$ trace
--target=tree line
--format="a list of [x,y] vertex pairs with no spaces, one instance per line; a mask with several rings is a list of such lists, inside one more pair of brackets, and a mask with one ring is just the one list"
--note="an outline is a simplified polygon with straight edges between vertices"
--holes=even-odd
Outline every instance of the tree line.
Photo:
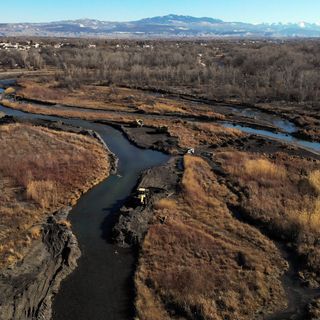
[[[42,43],[51,43],[39,50],[31,50],[27,52],[14,50],[6,51],[0,50],[0,61],[2,68],[24,68],[41,69],[54,68],[56,72],[56,79],[60,86],[72,88],[91,83],[111,85],[123,85],[135,87],[150,87],[184,93],[191,93],[213,99],[235,98],[248,102],[283,100],[299,102],[318,102],[320,97],[320,44],[319,40],[283,41],[252,40],[170,41],[90,40],[78,39],[70,40],[60,48],[56,49],[53,44],[60,39],[52,40],[41,39]],[[87,47],[89,43],[93,43],[97,46],[93,48]]]

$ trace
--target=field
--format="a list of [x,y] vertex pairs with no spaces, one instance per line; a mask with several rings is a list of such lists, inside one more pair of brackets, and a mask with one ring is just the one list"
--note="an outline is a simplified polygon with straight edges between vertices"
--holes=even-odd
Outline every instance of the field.
[[[18,124],[0,125],[1,162],[0,166],[1,182],[1,202],[0,233],[1,239],[0,254],[1,268],[15,263],[23,258],[34,239],[41,238],[42,234],[41,227],[46,217],[63,207],[74,204],[81,194],[107,176],[110,169],[106,152],[100,144],[92,138],[77,134],[50,130],[46,128],[16,123]],[[69,221],[61,221],[65,226],[69,228]]]

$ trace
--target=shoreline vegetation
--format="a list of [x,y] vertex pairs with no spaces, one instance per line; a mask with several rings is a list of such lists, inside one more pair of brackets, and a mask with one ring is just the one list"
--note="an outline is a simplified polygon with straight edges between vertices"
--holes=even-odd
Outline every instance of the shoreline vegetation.
[[[107,151],[96,139],[79,134],[54,130],[29,124],[17,123],[0,125],[1,155],[1,167],[0,171],[2,177],[1,214],[1,269],[22,260],[33,241],[42,237],[42,224],[48,215],[60,210],[64,207],[75,204],[82,194],[107,177],[110,171],[110,165]],[[63,220],[59,222],[67,228],[71,227],[69,220]]]

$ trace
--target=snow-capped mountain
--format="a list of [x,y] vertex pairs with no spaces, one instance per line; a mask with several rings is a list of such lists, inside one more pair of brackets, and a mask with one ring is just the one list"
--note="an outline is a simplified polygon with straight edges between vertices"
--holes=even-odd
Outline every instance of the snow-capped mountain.
[[120,36],[125,37],[281,37],[320,37],[320,23],[308,23],[303,21],[296,23],[251,24],[239,22],[225,22],[221,20],[206,17],[200,18],[189,16],[172,15],[149,18],[136,21],[126,22],[114,22],[85,19],[44,23],[18,23],[12,24],[0,23],[0,35],[5,36],[58,36],[69,37],[73,36],[80,37],[104,37],[102,36],[116,37]]

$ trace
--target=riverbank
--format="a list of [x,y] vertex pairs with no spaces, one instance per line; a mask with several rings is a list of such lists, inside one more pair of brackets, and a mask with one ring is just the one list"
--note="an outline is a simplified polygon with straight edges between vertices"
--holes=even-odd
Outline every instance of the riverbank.
[[66,207],[50,216],[41,223],[42,236],[38,239],[34,239],[27,252],[21,261],[10,267],[1,271],[0,278],[0,286],[1,290],[0,297],[0,315],[1,319],[18,319],[24,320],[31,319],[44,320],[51,319],[52,315],[52,302],[54,295],[58,292],[61,282],[70,274],[74,271],[77,266],[77,261],[81,254],[76,238],[66,223],[61,223],[61,221],[67,221],[69,213],[71,209]]
[[[149,319],[151,315],[156,319],[169,319],[172,315],[190,318],[201,316],[210,318],[209,313],[215,315],[212,319],[219,319],[231,314],[239,319],[281,319],[281,316],[297,316],[299,320],[312,319],[312,314],[316,314],[317,303],[312,301],[320,295],[319,286],[319,272],[316,261],[307,261],[316,257],[318,248],[310,243],[317,235],[317,193],[308,180],[309,176],[315,175],[320,166],[320,156],[302,149],[289,147],[279,141],[269,141],[265,138],[244,135],[212,145],[207,133],[206,143],[200,144],[201,136],[189,133],[189,137],[197,137],[195,142],[196,153],[208,162],[205,172],[194,167],[191,171],[197,183],[189,182],[199,202],[195,201],[191,213],[184,217],[189,210],[190,195],[184,195],[180,201],[185,166],[181,166],[181,156],[174,159],[165,167],[145,173],[138,187],[150,190],[152,196],[146,206],[138,206],[133,198],[128,201],[122,209],[120,218],[114,230],[115,239],[120,245],[137,247],[140,253],[135,279],[136,291],[136,310],[140,319]],[[224,252],[221,257],[217,257],[218,253],[204,252],[203,245],[193,239],[190,243],[198,244],[191,251],[185,252],[178,245],[183,237],[202,228],[204,210],[208,210],[208,219],[215,224],[207,230],[216,230],[215,238],[225,234],[224,225],[217,225],[220,218],[226,223],[238,226],[234,229],[228,226],[228,241],[234,237],[229,229],[236,231],[238,237],[243,229],[252,244],[260,238],[271,246],[279,241],[286,250],[275,249],[274,253],[281,261],[285,261],[286,267],[279,265],[277,272],[266,269],[260,272],[265,276],[271,275],[271,279],[263,280],[258,268],[250,257],[259,255],[252,246],[244,253],[245,244],[238,240],[239,248],[232,254],[239,270],[246,270],[242,278],[234,282],[240,285],[225,288],[228,292],[216,294],[211,298],[224,297],[237,297],[240,291],[251,292],[253,299],[248,296],[245,303],[239,298],[233,298],[234,304],[230,307],[227,302],[218,300],[208,311],[202,303],[187,303],[187,297],[176,291],[176,287],[183,289],[188,288],[195,275],[193,271],[186,274],[181,271],[181,278],[174,276],[168,278],[169,269],[176,275],[177,267],[185,266],[185,259],[189,258],[187,266],[197,263],[197,267],[193,268],[208,281],[208,272],[202,269],[202,264],[208,263],[208,256],[212,264],[218,259],[225,260],[229,255]],[[217,190],[229,190],[232,201],[225,196],[222,202],[227,205],[226,214],[233,217],[214,217],[214,210],[209,210],[205,202],[218,197],[213,195],[207,200],[202,200],[198,192],[210,184],[207,177],[214,173],[211,178],[216,184]],[[125,128],[126,133],[132,141],[145,147],[154,147],[153,135],[158,135],[149,128]],[[260,282],[256,289],[246,287],[250,272],[258,272]],[[265,302],[271,299],[268,303],[257,306],[259,294],[271,291],[272,297],[260,297]],[[176,241],[172,240],[182,222],[186,225],[192,215],[192,225],[181,229]],[[180,136],[173,144],[184,146]],[[281,195],[285,208],[275,201]],[[264,259],[273,257],[264,249]],[[266,262],[266,267],[272,265],[276,268],[277,263]],[[249,230],[258,230],[258,234],[251,234]],[[228,283],[228,279],[222,280],[222,275],[219,281]],[[237,258],[241,251],[241,263]],[[182,279],[188,278],[188,286]],[[162,132],[164,142],[167,134]],[[170,281],[175,281],[169,289]],[[252,217],[255,212],[260,216]],[[179,154],[185,154],[181,148]],[[202,286],[195,285],[194,290]],[[167,230],[166,236],[160,237]],[[272,194],[275,188],[277,195]],[[173,218],[175,225],[171,227]],[[233,269],[232,274],[238,273]],[[267,289],[266,282],[271,288]],[[294,254],[287,254],[293,250]]]
[[29,120],[21,121],[7,117],[0,120],[2,153],[1,172],[2,176],[1,227],[1,238],[0,313],[0,319],[50,319],[52,297],[57,291],[62,280],[75,269],[80,253],[77,241],[71,230],[68,214],[71,209],[68,205],[73,205],[81,195],[107,177],[116,166],[115,158],[100,141],[98,135],[91,131],[85,131],[58,123],[40,120],[34,121]]
[[[262,163],[270,166],[272,173],[263,165],[252,168],[254,159],[246,169],[253,183],[272,184],[271,189],[267,191],[248,189],[233,181],[235,177],[226,170],[226,162],[232,154],[228,149],[219,151],[217,155],[205,161],[196,157],[188,156],[181,167],[181,157],[174,158],[165,166],[146,172],[141,179],[138,187],[148,189],[150,197],[146,206],[139,205],[134,197],[126,201],[114,230],[115,241],[122,246],[133,246],[139,249],[139,261],[135,275],[136,298],[135,303],[138,319],[170,319],[174,316],[189,318],[223,319],[231,314],[238,319],[280,319],[285,316],[298,316],[294,319],[314,319],[311,314],[316,314],[317,303],[312,301],[320,296],[318,279],[319,270],[309,268],[317,268],[318,263],[305,261],[304,254],[312,254],[317,248],[312,248],[286,236],[292,234],[290,227],[298,228],[300,234],[299,238],[316,236],[316,230],[317,220],[304,220],[303,213],[299,216],[297,204],[291,204],[296,211],[290,213],[284,210],[278,221],[266,208],[270,205],[256,198],[256,206],[260,204],[265,206],[261,211],[262,217],[248,218],[254,205],[247,202],[251,197],[272,196],[271,190],[278,185],[277,177],[282,169],[281,161],[286,161],[280,154],[271,152]],[[303,195],[298,191],[287,190],[288,183],[276,188],[286,188],[285,199],[297,198]],[[287,158],[288,163],[295,162],[292,168],[286,167],[292,178],[296,166],[303,159],[295,156]],[[311,172],[319,167],[319,161],[307,160],[302,167]],[[243,153],[243,156],[257,157],[259,153]],[[235,165],[244,160],[228,162],[228,166]],[[273,209],[282,210],[280,204],[276,203]],[[304,176],[297,177],[296,186],[300,184],[299,179],[304,180]],[[217,241],[219,249],[211,250]],[[215,292],[211,297],[207,299],[208,292]],[[209,192],[214,184],[214,196]],[[310,216],[317,219],[317,212]],[[206,291],[207,286],[212,286],[210,291]],[[197,168],[191,167],[195,161]],[[214,180],[208,184],[209,177]],[[311,188],[310,197],[314,196]],[[241,299],[245,293],[246,299]],[[303,246],[307,251],[303,252]]]

